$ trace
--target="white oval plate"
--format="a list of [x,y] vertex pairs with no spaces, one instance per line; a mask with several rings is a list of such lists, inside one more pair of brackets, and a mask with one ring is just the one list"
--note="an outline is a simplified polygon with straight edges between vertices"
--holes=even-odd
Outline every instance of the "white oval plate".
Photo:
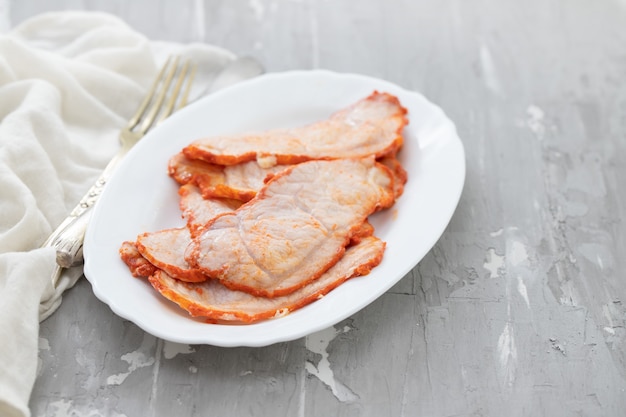
[[[92,285],[94,293],[118,315],[131,321],[153,335],[173,342],[225,346],[262,346],[295,339],[330,326],[362,309],[385,292],[409,272],[435,244],[445,229],[459,201],[465,178],[465,159],[463,147],[454,125],[439,108],[417,93],[407,91],[389,82],[365,76],[316,70],[267,74],[220,91],[189,106],[172,116],[151,132],[132,149],[114,174],[95,208],[84,244],[85,274]],[[395,94],[409,111],[410,122],[405,131],[405,145],[399,157],[409,175],[404,193],[394,207],[371,217],[378,237],[388,243],[383,262],[368,275],[350,280],[319,300],[284,317],[249,325],[228,325],[208,324],[190,317],[186,312],[157,293],[146,280],[133,278],[117,252],[124,240],[134,240],[139,233],[184,225],[178,206],[177,184],[167,175],[167,160],[193,140],[203,136],[284,127],[294,127],[326,118],[332,113],[370,94],[374,89]]]

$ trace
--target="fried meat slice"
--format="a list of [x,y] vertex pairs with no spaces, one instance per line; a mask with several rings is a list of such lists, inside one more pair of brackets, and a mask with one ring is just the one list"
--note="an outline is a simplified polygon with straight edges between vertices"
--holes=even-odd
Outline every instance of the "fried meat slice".
[[[205,199],[218,199],[230,200],[230,205],[235,200],[246,202],[253,198],[264,183],[277,173],[292,165],[278,165],[268,168],[261,168],[256,161],[245,162],[237,165],[223,166],[213,164],[200,160],[190,160],[180,153],[170,159],[168,166],[169,174],[181,185],[181,190],[187,187],[197,186],[201,195]],[[407,173],[397,159],[395,153],[386,155],[378,159],[379,162],[389,167],[394,174],[394,178],[396,190],[396,198],[400,197],[407,179]]]
[[148,278],[152,286],[164,296],[186,310],[193,316],[205,317],[212,321],[222,321],[250,323],[265,319],[281,317],[310,303],[317,300],[350,278],[365,275],[381,262],[386,244],[374,236],[365,238],[358,244],[347,249],[344,256],[318,279],[288,295],[272,298],[258,297],[242,291],[232,291],[216,280],[210,280],[200,283],[185,283],[171,277],[163,271],[158,270]]
[[273,297],[286,295],[314,281],[341,258],[354,235],[361,233],[367,217],[377,210],[391,206],[394,202],[393,175],[388,168],[370,158],[327,161],[311,161],[293,166],[275,175],[255,197],[236,211],[218,216],[211,221],[199,236],[193,239],[185,254],[186,259],[192,267],[201,270],[204,274],[218,279],[227,287],[260,296]]
[[349,245],[355,245],[361,242],[365,238],[373,236],[374,232],[374,226],[367,220],[361,224],[359,228],[354,229],[354,232],[351,238]]
[[203,198],[221,198],[234,199],[246,202],[255,196],[257,191],[263,186],[266,178],[286,168],[285,166],[279,165],[268,168],[262,168],[254,161],[228,166],[215,165],[201,160],[190,160],[181,152],[170,159],[168,163],[168,174],[181,185],[192,184],[200,188]]
[[[128,266],[134,276],[151,276],[156,268],[160,268],[170,276],[186,282],[202,282],[208,278],[199,271],[190,267],[184,259],[184,251],[190,243],[195,230],[198,234],[208,221],[212,220],[217,214],[234,211],[242,203],[237,201],[226,202],[203,199],[195,186],[182,186],[181,191],[181,207],[183,211],[183,216],[188,220],[187,228],[174,228],[139,235],[136,242],[124,242],[120,250],[121,257]],[[359,229],[355,231],[350,244],[357,244],[364,238],[372,235],[374,230],[371,224],[365,221]]]
[[164,270],[173,277],[182,281],[191,282],[201,282],[209,279],[198,269],[190,266],[184,257],[184,251],[191,241],[191,236],[188,227],[161,230],[156,232],[148,232],[139,235],[135,243],[138,252],[148,261],[157,268]]
[[371,95],[332,115],[329,119],[298,128],[269,130],[264,132],[210,137],[197,140],[183,149],[184,156],[192,160],[200,159],[217,165],[232,165],[255,160],[263,167],[294,164],[309,160],[324,159],[358,158],[373,155],[377,158],[394,152],[402,146],[402,130],[408,122],[406,115],[407,111],[395,96],[375,91]]
[[124,241],[119,250],[120,256],[124,263],[129,267],[131,274],[135,277],[147,277],[155,273],[158,268],[157,268],[142,256],[137,249],[134,242]]
[[[184,258],[184,251],[191,241],[191,237],[199,234],[205,225],[217,215],[233,211],[241,205],[241,201],[222,199],[204,199],[196,186],[188,184],[183,186],[179,189],[180,201],[179,205],[183,217],[187,223],[187,227],[167,229],[155,232],[146,232],[139,235],[134,243],[134,247],[146,261],[158,268],[162,269],[175,278],[188,282],[202,282],[208,278],[200,271],[191,267]],[[128,248],[123,246],[120,253],[125,262],[131,266],[124,258],[123,248],[128,253]],[[128,259],[133,260],[133,256],[127,255]]]
[[387,155],[379,159],[378,161],[386,166],[391,170],[394,175],[394,190],[396,199],[400,197],[403,193],[405,185],[408,179],[408,175],[406,171],[400,162],[397,158],[395,154],[391,155]]
[[242,205],[242,201],[223,198],[211,198],[207,199],[203,197],[199,188],[194,185],[187,184],[179,187],[179,192],[180,200],[179,205],[183,218],[186,220],[187,226],[192,236],[197,236],[208,222],[218,215],[227,212],[232,212]]
[[[180,153],[170,159],[168,166],[169,173],[182,187],[194,185],[198,187],[202,196],[206,199],[215,199],[238,200],[244,202],[249,201],[264,184],[268,180],[275,174],[292,165],[278,165],[268,168],[261,168],[256,161],[245,162],[237,165],[223,166],[213,164],[200,160],[190,160]],[[379,162],[389,167],[394,174],[394,178],[396,190],[396,198],[400,197],[403,192],[404,186],[407,181],[407,174],[401,164],[396,157],[396,152],[378,158]]]

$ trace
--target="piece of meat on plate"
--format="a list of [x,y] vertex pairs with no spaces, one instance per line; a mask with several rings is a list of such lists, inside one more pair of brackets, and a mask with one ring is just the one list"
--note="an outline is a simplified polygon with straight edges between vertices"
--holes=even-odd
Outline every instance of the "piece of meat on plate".
[[210,280],[200,283],[185,283],[171,277],[160,269],[148,278],[152,286],[168,299],[176,303],[195,317],[206,317],[209,321],[250,323],[266,319],[281,317],[310,303],[319,299],[350,278],[365,275],[381,262],[385,248],[385,243],[374,237],[366,237],[358,244],[347,249],[344,256],[318,279],[288,295],[274,298],[258,297],[242,291],[232,291],[216,280]]
[[260,296],[273,297],[289,294],[316,279],[340,259],[354,235],[363,232],[363,224],[369,215],[378,210],[391,206],[394,201],[393,175],[388,168],[371,158],[327,161],[312,161],[295,165],[275,175],[256,196],[233,213],[219,215],[211,221],[199,236],[193,239],[184,256],[191,266],[202,270],[206,275],[219,279],[227,287]]
[[122,243],[119,252],[120,256],[124,263],[128,266],[131,273],[134,277],[147,277],[155,273],[158,268],[157,268],[142,256],[138,251],[134,242],[126,241]]
[[[239,200],[245,202],[253,198],[266,181],[278,172],[289,167],[291,165],[278,165],[267,168],[261,168],[256,161],[252,161],[226,166],[215,165],[201,160],[189,160],[181,152],[170,159],[168,166],[169,173],[176,181],[184,186],[194,185],[198,187],[202,196],[206,199],[222,198]],[[394,181],[396,189],[396,198],[400,197],[407,179],[407,173],[397,159],[395,151],[377,160],[390,168],[394,174]]]
[[241,206],[242,202],[238,200],[219,198],[211,198],[207,199],[203,197],[199,188],[194,185],[187,184],[179,187],[179,194],[180,198],[179,205],[183,218],[186,220],[187,226],[192,236],[196,236],[204,227],[208,222],[218,215],[227,212],[232,212]]
[[276,173],[287,167],[281,165],[265,168],[260,167],[256,161],[245,162],[240,164],[228,166],[215,165],[201,160],[190,160],[181,152],[169,159],[168,166],[168,174],[180,184],[193,184],[199,188],[204,198],[224,198],[240,200],[244,202],[249,200],[255,196],[257,191],[264,185],[264,181],[268,176]]
[[387,155],[379,159],[378,161],[386,166],[391,170],[394,175],[394,190],[396,199],[402,195],[404,191],[404,187],[408,179],[408,175],[406,171],[400,162],[397,158],[397,155],[393,154],[391,155]]
[[[151,276],[158,267],[169,275],[183,281],[190,282],[202,282],[208,278],[199,270],[191,268],[184,258],[185,249],[191,242],[191,227],[201,227],[192,223],[185,228],[173,228],[139,235],[136,242],[124,242],[120,250],[120,256],[129,268],[134,277]],[[358,244],[362,239],[373,235],[374,227],[366,221],[355,232],[351,239],[350,245]],[[189,216],[197,220],[206,212],[206,206],[214,202],[208,200],[202,200],[196,206],[186,208]],[[195,214],[197,210],[201,214]]]
[[406,115],[407,111],[393,95],[376,91],[369,96],[335,113],[328,119],[302,127],[289,129],[277,129],[256,133],[207,137],[195,141],[183,149],[183,153],[191,160],[200,159],[217,165],[231,165],[255,160],[263,167],[292,164],[315,159],[359,158],[372,155],[379,157],[392,153],[401,147],[403,142],[402,131],[408,121]]
[[138,252],[148,261],[157,268],[161,269],[177,279],[188,282],[201,282],[209,279],[202,271],[189,265],[184,256],[184,251],[191,241],[191,236],[188,228],[183,227],[177,228],[166,229],[154,232],[147,232],[139,235],[135,243]]
[[194,233],[199,233],[208,221],[220,214],[233,211],[241,205],[241,201],[222,199],[203,199],[197,187],[188,184],[179,189],[181,214],[187,223],[187,227],[173,228],[152,232],[146,232],[139,235],[135,242],[124,242],[120,250],[120,255],[122,259],[129,267],[133,276],[147,276],[152,274],[151,267],[162,269],[175,278],[189,282],[202,282],[208,278],[199,271],[190,267],[184,258],[184,250],[189,244]]

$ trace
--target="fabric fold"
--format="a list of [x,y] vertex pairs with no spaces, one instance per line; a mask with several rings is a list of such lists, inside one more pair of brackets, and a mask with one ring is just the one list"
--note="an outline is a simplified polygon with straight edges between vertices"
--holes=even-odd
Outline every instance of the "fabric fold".
[[36,376],[39,322],[50,316],[60,306],[62,293],[75,284],[82,274],[82,267],[65,270],[58,288],[52,287],[50,278],[54,267],[54,250],[39,247],[86,192],[119,148],[118,132],[134,112],[167,56],[172,53],[191,58],[199,65],[191,99],[199,97],[219,71],[235,57],[224,49],[202,44],[183,45],[148,40],[117,17],[98,12],[56,12],[39,15],[24,22],[0,37],[0,155],[0,291],[0,334],[4,335],[0,350],[0,416],[29,416],[28,401]]

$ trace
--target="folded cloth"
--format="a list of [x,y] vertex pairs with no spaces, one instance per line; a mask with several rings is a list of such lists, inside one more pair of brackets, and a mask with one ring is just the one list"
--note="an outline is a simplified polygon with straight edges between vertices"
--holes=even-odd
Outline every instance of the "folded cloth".
[[103,13],[75,12],[45,13],[26,21],[0,37],[0,175],[0,335],[0,416],[29,416],[28,402],[36,376],[39,323],[59,307],[62,293],[73,285],[82,274],[82,267],[76,267],[65,271],[57,288],[51,286],[51,275],[55,264],[53,249],[40,247],[47,237],[77,203],[119,148],[118,133],[125,123],[133,114],[167,56],[173,52],[191,58],[199,65],[192,95],[200,94],[219,70],[234,58],[229,51],[202,44],[182,45],[148,40],[117,18]]

